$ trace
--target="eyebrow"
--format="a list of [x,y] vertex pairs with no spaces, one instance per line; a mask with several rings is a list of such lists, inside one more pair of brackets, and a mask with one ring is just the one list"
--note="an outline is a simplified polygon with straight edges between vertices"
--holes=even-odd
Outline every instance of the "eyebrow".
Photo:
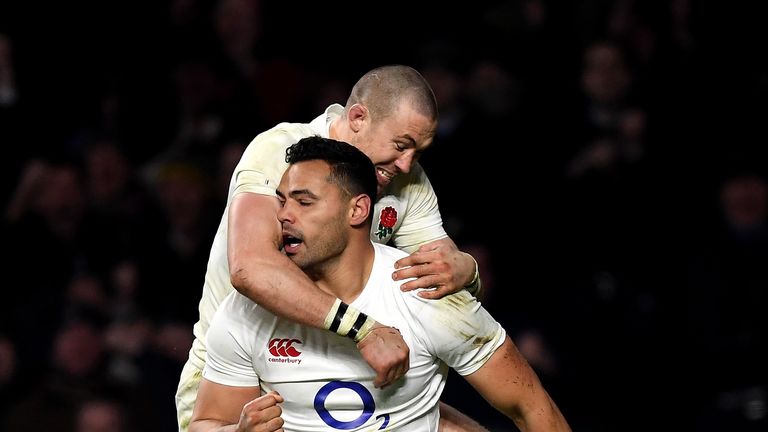
[[415,148],[416,147],[416,143],[415,139],[408,134],[404,134],[406,135],[399,135],[394,138],[401,140],[406,141],[408,145]]
[[414,149],[414,150],[418,155],[423,154],[426,149],[421,149],[417,148],[417,144],[415,139],[410,135],[408,134],[404,134],[406,135],[399,135],[394,138],[400,140],[405,141],[405,144]]
[[[295,199],[299,196],[303,196],[305,195],[309,197],[314,199],[318,199],[319,197],[308,189],[300,189],[298,190],[290,191],[288,194],[290,197]],[[276,190],[277,195],[283,198],[285,198],[284,194],[278,190],[277,192]]]

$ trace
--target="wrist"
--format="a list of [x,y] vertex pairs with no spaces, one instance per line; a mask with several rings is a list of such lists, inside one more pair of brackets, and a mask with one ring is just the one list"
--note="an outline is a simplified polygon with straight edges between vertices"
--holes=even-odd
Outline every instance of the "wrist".
[[368,335],[375,324],[375,320],[362,312],[350,306],[338,299],[337,298],[333,305],[329,311],[323,323],[324,328],[341,336],[348,337],[356,342],[358,342]]
[[463,287],[470,292],[475,297],[479,292],[481,287],[481,283],[479,273],[479,266],[476,260],[470,255],[474,263],[474,267],[475,269],[473,277],[469,283]]

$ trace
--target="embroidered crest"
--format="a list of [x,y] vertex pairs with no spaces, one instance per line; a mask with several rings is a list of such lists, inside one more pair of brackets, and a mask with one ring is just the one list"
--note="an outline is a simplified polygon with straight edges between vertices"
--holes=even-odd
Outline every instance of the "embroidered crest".
[[397,212],[394,207],[388,206],[381,210],[380,215],[380,219],[377,232],[376,233],[377,237],[380,239],[392,234],[393,228],[395,226],[397,219]]

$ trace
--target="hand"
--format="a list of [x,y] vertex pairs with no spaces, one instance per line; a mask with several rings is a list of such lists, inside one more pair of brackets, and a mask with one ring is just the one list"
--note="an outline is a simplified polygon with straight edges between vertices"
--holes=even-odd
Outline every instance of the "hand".
[[278,404],[285,401],[279,393],[273,391],[251,401],[244,405],[236,431],[239,432],[262,432],[283,431],[282,427],[284,422],[281,416],[282,412],[281,408]]
[[363,357],[376,373],[373,385],[377,388],[384,388],[405,375],[409,368],[409,349],[398,329],[376,323],[369,333],[356,345]]
[[460,251],[453,241],[449,238],[445,238],[425,244],[407,257],[398,260],[395,264],[396,270],[393,274],[393,280],[401,280],[415,277],[416,279],[401,285],[401,291],[409,291],[419,288],[433,288],[435,289],[420,292],[419,296],[430,299],[438,299],[459,291],[474,278],[475,264],[473,259],[470,255]]

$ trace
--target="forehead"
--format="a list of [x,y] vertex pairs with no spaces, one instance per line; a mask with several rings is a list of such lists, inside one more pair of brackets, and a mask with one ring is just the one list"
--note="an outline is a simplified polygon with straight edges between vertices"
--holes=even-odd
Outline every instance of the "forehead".
[[417,110],[407,101],[403,101],[392,115],[382,120],[382,124],[396,141],[408,141],[418,150],[422,151],[431,145],[434,136],[437,128],[437,120],[429,117],[421,113]]
[[294,190],[303,189],[319,190],[322,188],[331,186],[327,179],[330,174],[330,167],[325,161],[317,160],[311,160],[309,161],[304,161],[289,165],[282,178],[278,189],[285,193],[289,193]]

